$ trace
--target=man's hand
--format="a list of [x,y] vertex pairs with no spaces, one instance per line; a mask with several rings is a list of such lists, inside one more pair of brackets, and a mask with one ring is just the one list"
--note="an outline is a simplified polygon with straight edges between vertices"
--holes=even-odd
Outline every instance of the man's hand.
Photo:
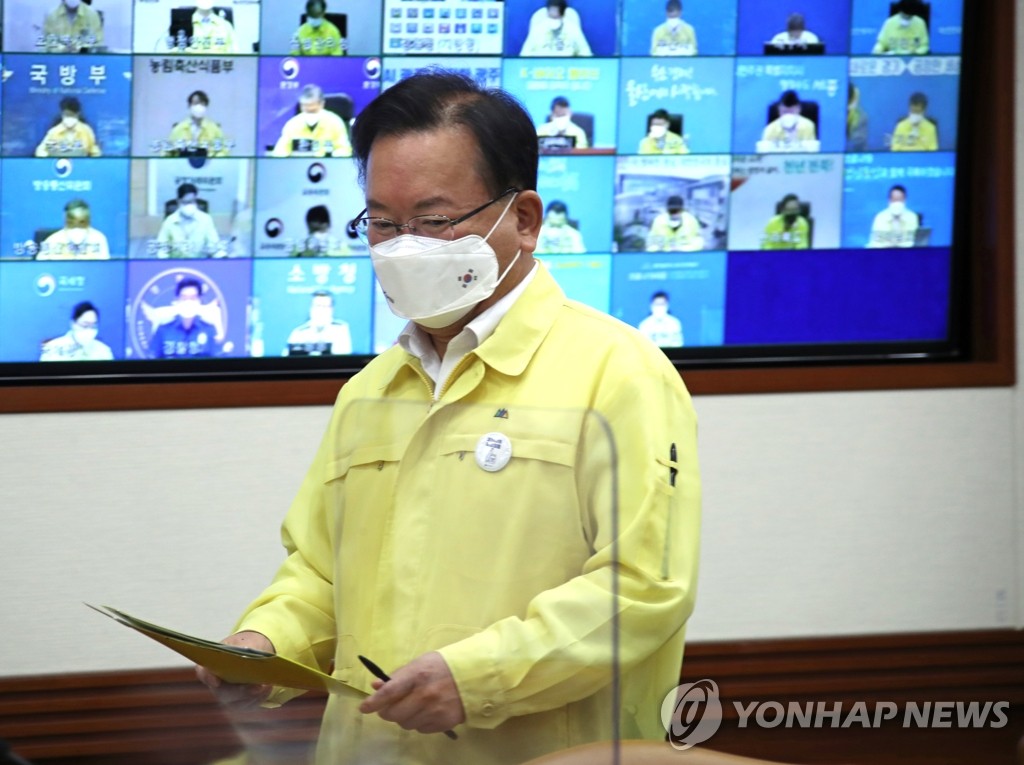
[[[205,667],[196,666],[197,678],[212,691],[222,705],[235,710],[246,709],[257,705],[267,698],[271,690],[271,685],[262,685],[230,683],[221,679]],[[277,653],[270,640],[260,633],[252,631],[244,631],[231,635],[220,642],[226,645],[248,648],[270,653]]]
[[465,721],[466,717],[458,690],[451,673],[441,654],[430,652],[419,657],[394,672],[388,682],[374,681],[372,685],[376,692],[360,704],[360,711],[367,714],[377,712],[382,719],[396,723],[406,730],[415,730],[421,733],[436,733],[446,731]]

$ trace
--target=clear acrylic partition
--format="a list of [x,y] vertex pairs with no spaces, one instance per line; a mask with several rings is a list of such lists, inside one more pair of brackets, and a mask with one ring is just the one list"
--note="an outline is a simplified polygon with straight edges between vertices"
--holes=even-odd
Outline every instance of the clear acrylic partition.
[[431,652],[440,652],[456,678],[468,721],[452,728],[456,737],[405,731],[375,715],[361,715],[357,700],[332,695],[319,744],[319,763],[518,763],[585,740],[610,741],[608,762],[616,762],[620,729],[620,592],[617,460],[614,439],[602,417],[587,410],[518,408],[502,401],[472,405],[371,401],[354,402],[335,420],[325,488],[334,516],[337,555],[334,576],[338,640],[334,676],[368,692],[374,677],[358,657],[365,656],[391,676]]

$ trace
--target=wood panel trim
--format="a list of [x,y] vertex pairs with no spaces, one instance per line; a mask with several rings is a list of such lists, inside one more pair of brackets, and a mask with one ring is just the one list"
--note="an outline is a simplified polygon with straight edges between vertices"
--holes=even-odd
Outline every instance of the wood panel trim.
[[[322,694],[308,694],[276,710],[257,710],[230,721],[188,668],[0,678],[0,733],[23,758],[50,765],[155,765],[172,762],[176,765],[201,765],[240,750],[244,744],[263,749],[306,750],[315,739],[324,702]],[[1024,631],[1012,630],[690,643],[681,675],[684,683],[707,677],[719,683],[723,701],[840,701],[846,709],[857,701],[874,702],[1006,700],[1014,704],[1016,729],[998,733],[1012,737],[1011,749],[1024,731]],[[819,731],[778,741],[779,731],[736,731],[732,704],[725,704],[725,729],[711,748],[814,762],[829,739],[847,732]],[[914,732],[894,731],[878,742],[895,751]],[[883,765],[883,752],[871,751],[860,762]],[[1000,760],[980,757],[972,762],[996,763]]]

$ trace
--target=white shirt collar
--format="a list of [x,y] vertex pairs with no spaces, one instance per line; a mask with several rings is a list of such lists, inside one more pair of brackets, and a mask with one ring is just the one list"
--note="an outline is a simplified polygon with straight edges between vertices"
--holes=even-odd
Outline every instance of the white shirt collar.
[[449,376],[464,356],[473,351],[492,335],[500,322],[536,275],[538,267],[536,262],[525,278],[508,293],[473,319],[449,342],[443,359],[438,356],[428,334],[413,322],[408,323],[399,335],[398,342],[405,351],[419,359],[424,370],[434,383],[434,397],[436,401]]

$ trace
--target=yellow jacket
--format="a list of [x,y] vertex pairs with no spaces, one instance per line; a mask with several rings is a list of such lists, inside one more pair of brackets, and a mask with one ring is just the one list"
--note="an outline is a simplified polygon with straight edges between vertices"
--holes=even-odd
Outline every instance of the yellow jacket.
[[[294,155],[325,157],[323,156],[344,157],[351,156],[352,150],[345,124],[341,117],[327,109],[322,109],[317,123],[314,128],[310,128],[305,121],[304,115],[300,113],[290,118],[284,125],[280,136],[271,153],[274,157],[286,157]],[[308,150],[296,151],[293,147],[293,141],[307,141]]]
[[193,132],[194,119],[187,118],[174,125],[167,140],[167,144],[163,153],[168,156],[175,156],[181,152],[203,148],[207,149],[207,155],[213,157],[227,156],[230,152],[222,129],[218,123],[204,117],[200,123],[200,128],[197,134]]
[[939,147],[937,135],[937,129],[934,123],[925,118],[915,125],[909,118],[903,118],[897,124],[892,135],[890,147],[892,151],[937,151]]
[[60,123],[49,129],[35,151],[35,157],[49,157],[53,156],[64,157],[98,157],[102,153],[96,141],[95,134],[91,127],[83,122],[79,122],[70,130]]
[[[332,695],[325,713],[318,750],[318,763],[401,763],[405,765],[512,765],[547,752],[616,735],[612,728],[613,601],[617,617],[623,738],[664,738],[658,712],[663,698],[678,682],[685,628],[695,600],[700,504],[695,411],[677,372],[658,349],[622,323],[567,298],[543,267],[488,338],[460,362],[436,403],[420,362],[396,345],[378,357],[342,389],[322,444],[282,527],[288,556],[271,585],[255,600],[237,627],[265,633],[281,655],[326,669],[333,661],[335,677],[369,690],[370,676],[356,658],[363,653],[389,672],[427,651],[439,650],[453,673],[467,716],[454,743],[443,736],[418,734],[357,711],[356,702]],[[496,473],[478,468],[475,450],[482,435],[499,431],[512,441],[511,461]],[[613,485],[605,426],[614,438],[618,483]],[[670,485],[670,444],[675,444],[678,475]],[[617,527],[609,509],[617,487]],[[282,702],[294,693],[279,690],[271,701]]]

